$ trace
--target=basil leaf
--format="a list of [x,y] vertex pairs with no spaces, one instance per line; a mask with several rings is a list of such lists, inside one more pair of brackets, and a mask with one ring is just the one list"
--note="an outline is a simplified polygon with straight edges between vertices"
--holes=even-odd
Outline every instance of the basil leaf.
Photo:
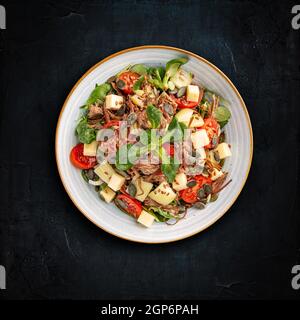
[[163,85],[166,90],[168,87],[168,82],[170,78],[171,77],[175,75],[181,65],[187,63],[188,59],[183,57],[182,58],[174,59],[169,61],[166,65],[166,71],[163,80]]
[[162,144],[164,144],[166,142],[177,142],[182,140],[184,136],[184,129],[188,128],[182,123],[180,121],[179,123],[176,117],[173,117],[173,118],[168,127],[168,131],[162,138]]
[[[166,67],[166,73],[169,73],[171,77],[172,76],[176,74],[178,67],[175,65],[179,65],[180,66],[187,63],[188,62],[188,58],[184,57],[181,58],[173,59],[167,62]],[[174,67],[177,68],[176,71],[173,69]]]
[[125,144],[121,146],[116,153],[116,160],[115,165],[118,170],[125,171],[130,169],[133,165],[129,160],[128,157],[128,153],[129,149],[133,146],[130,144]]
[[162,172],[166,177],[168,182],[171,183],[174,181],[177,171],[180,166],[180,163],[175,162],[175,158],[173,157],[169,157],[163,147],[161,149],[161,155],[162,163],[161,168]]
[[179,128],[179,123],[176,117],[173,117],[173,118],[168,127],[168,131],[170,131],[176,128]]
[[231,114],[228,108],[224,106],[219,106],[214,113],[214,117],[219,123],[228,121],[230,119],[231,115]]
[[148,73],[148,68],[142,64],[138,64],[134,65],[131,69],[132,72],[135,72],[141,75],[144,75]]
[[165,69],[162,67],[151,67],[153,68],[149,68],[148,72],[150,76],[148,80],[151,84],[157,88],[163,90],[163,84],[162,80],[164,76],[165,72]]
[[133,87],[133,91],[141,90],[140,89],[142,84],[145,78],[143,75],[142,77],[141,77],[134,83]]
[[104,101],[105,98],[108,93],[111,89],[111,85],[107,83],[103,83],[105,84],[98,85],[97,84],[95,88],[92,92],[86,103],[86,105],[89,105],[94,103],[98,101]]
[[152,105],[149,105],[146,110],[147,116],[151,124],[152,128],[158,128],[160,124],[161,116],[162,118],[162,113],[159,109]]
[[83,179],[87,182],[89,181],[89,177],[87,175],[87,171],[89,170],[81,170],[81,174]]
[[154,71],[154,73],[159,80],[162,80],[165,74],[165,68],[161,67],[156,67]]
[[83,143],[88,144],[95,140],[96,138],[96,131],[92,128],[89,127],[87,123],[87,117],[86,119],[85,117],[81,119],[77,125],[76,129],[76,133],[80,142]]
[[149,78],[148,80],[150,84],[151,84],[155,87],[159,89],[163,90],[164,86],[163,88],[163,84],[161,80],[157,79],[155,79]]
[[161,82],[165,74],[165,69],[166,68],[158,66],[160,67],[153,67],[149,68],[149,72],[148,73],[156,79],[160,80]]
[[161,165],[161,169],[163,173],[166,177],[168,182],[171,183],[173,182],[176,176],[177,171],[180,165],[181,164],[171,163],[169,164],[163,164]]

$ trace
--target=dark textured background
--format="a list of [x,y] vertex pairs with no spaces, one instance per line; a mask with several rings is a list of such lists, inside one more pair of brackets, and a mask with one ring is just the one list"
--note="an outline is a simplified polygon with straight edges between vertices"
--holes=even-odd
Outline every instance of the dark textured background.
[[[300,263],[300,222],[297,181],[298,174],[299,136],[298,127],[300,91],[300,32],[291,29],[291,9],[294,2],[280,1],[124,1],[0,1],[7,8],[7,30],[0,30],[0,146],[0,185],[0,263],[7,268],[7,291],[0,291],[0,298],[9,299],[58,298],[86,299],[121,298],[200,298],[209,299],[300,298],[300,291],[293,291],[290,286],[292,265]],[[90,67],[108,55],[122,49],[143,44],[163,44],[183,48],[199,54],[214,63],[232,79],[245,100],[252,120],[255,147],[252,167],[248,181],[238,200],[226,215],[208,230],[191,238],[175,243],[160,245],[137,244],[118,239],[98,229],[74,207],[63,188],[57,173],[54,154],[55,127],[61,107],[69,91],[80,76]]]

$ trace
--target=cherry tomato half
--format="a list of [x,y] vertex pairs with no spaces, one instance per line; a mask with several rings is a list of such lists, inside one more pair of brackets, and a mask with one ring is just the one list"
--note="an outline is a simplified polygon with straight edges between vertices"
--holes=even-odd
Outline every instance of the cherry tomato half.
[[122,202],[122,205],[120,205],[121,209],[122,209],[137,219],[140,215],[142,211],[142,204],[137,200],[133,198],[126,194],[119,194],[116,199],[120,202]]
[[134,84],[140,76],[140,75],[134,72],[128,71],[124,72],[118,77],[118,80],[120,80],[124,82],[124,87],[120,88],[125,94],[132,94],[133,92],[133,86]]
[[194,203],[198,201],[198,197],[197,193],[200,188],[205,184],[211,184],[211,179],[203,176],[201,175],[197,176],[196,176],[191,179],[196,181],[196,184],[192,187],[182,190],[179,192],[179,196],[187,203]]
[[185,95],[184,97],[178,98],[177,97],[176,102],[177,104],[179,109],[189,108],[193,108],[197,106],[198,104],[198,102],[191,102],[187,101]]
[[70,153],[70,159],[73,165],[78,168],[81,169],[89,169],[95,166],[97,163],[96,157],[92,156],[85,156],[83,155],[84,145],[81,143],[73,147]]
[[204,125],[200,128],[202,129],[205,129],[210,140],[210,143],[204,148],[212,148],[212,142],[211,142],[214,136],[218,137],[218,134],[220,126],[219,125],[217,121],[212,117],[208,118],[207,117],[204,121]]

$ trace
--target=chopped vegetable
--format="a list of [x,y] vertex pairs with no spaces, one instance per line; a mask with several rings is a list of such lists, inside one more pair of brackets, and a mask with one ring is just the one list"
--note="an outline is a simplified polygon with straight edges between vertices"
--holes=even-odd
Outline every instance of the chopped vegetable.
[[177,113],[175,117],[177,118],[178,122],[182,122],[183,123],[188,127],[190,123],[193,114],[193,110],[192,109],[184,108]]
[[138,200],[142,202],[144,201],[150,192],[153,186],[154,185],[150,182],[147,182],[145,181],[141,178],[137,178],[134,183],[134,185],[136,188],[136,193],[134,197]]
[[98,142],[96,141],[94,141],[89,144],[84,144],[84,150],[83,152],[84,156],[94,156],[95,158],[96,154],[98,145]]
[[186,58],[177,58],[179,59],[174,59],[170,61],[166,64],[166,71],[163,80],[163,85],[164,89],[168,89],[168,82],[171,77],[175,76],[176,73],[181,65],[187,63],[188,59]]
[[83,117],[79,122],[76,128],[76,132],[78,139],[81,143],[89,144],[90,143],[94,140],[96,139],[96,132],[93,128],[89,127],[87,122],[87,118]]
[[200,90],[198,86],[196,85],[188,85],[187,88],[186,96],[186,100],[190,102],[194,102],[198,104],[199,99],[200,95]]
[[176,175],[172,185],[173,189],[177,191],[180,191],[187,188],[187,178],[186,174],[182,172],[183,173],[179,173]]
[[105,162],[96,167],[94,171],[97,176],[104,181],[104,182],[109,183],[111,177],[115,172],[113,168],[109,163]]
[[142,211],[142,206],[140,202],[132,198],[128,195],[124,194],[119,194],[116,199],[115,201],[117,201],[116,203],[119,207],[121,209],[127,213],[131,215],[137,219],[140,215]]
[[80,143],[81,144],[79,144],[72,148],[70,155],[70,159],[73,165],[78,168],[81,169],[88,169],[92,168],[97,164],[96,157],[85,156],[83,153],[84,147],[84,145]]
[[[181,68],[179,68],[179,69],[175,74],[175,75],[170,78],[171,82],[178,88],[186,87],[192,83],[193,77],[192,73],[186,71]],[[168,88],[172,90],[174,90],[170,88],[170,87]]]
[[204,184],[210,184],[212,180],[201,175],[200,176],[196,176],[193,178],[196,182],[197,183],[193,186],[180,191],[180,197],[187,203],[195,203],[198,199],[198,192]]
[[124,85],[122,89],[121,89],[124,93],[125,94],[132,94],[133,92],[133,86],[134,84],[140,76],[138,73],[130,71],[125,71],[119,75],[118,80],[122,80],[124,83]]
[[109,83],[105,83],[101,85],[96,85],[95,89],[94,89],[90,95],[89,99],[87,100],[86,105],[90,105],[100,101],[101,102],[103,102],[106,96],[109,92],[111,90],[111,86]]
[[148,69],[145,65],[141,64],[137,64],[133,66],[132,65],[131,70],[132,72],[137,73],[140,75],[144,75],[148,73]]
[[108,109],[114,110],[118,110],[122,107],[124,100],[122,96],[120,96],[113,94],[109,94],[111,95],[107,95],[105,99],[106,107]]
[[231,156],[232,155],[229,145],[227,143],[223,142],[224,143],[220,143],[215,150],[215,153],[216,151],[219,157],[219,159],[223,159]]
[[162,182],[156,189],[149,194],[149,197],[158,203],[162,205],[167,205],[171,203],[176,197],[176,195],[175,193],[169,185],[168,183],[164,182]]
[[142,76],[134,83],[133,87],[133,91],[135,92],[140,91],[142,85],[145,78],[146,77]]
[[109,203],[115,198],[116,194],[115,192],[108,187],[104,188],[106,189],[100,190],[99,194],[103,200],[107,202],[108,203]]
[[122,176],[116,173],[113,173],[109,180],[108,187],[109,187],[114,191],[119,191],[125,182],[125,178]]
[[137,221],[141,224],[145,226],[146,227],[150,227],[153,223],[155,219],[153,215],[150,214],[144,210],[143,209]]

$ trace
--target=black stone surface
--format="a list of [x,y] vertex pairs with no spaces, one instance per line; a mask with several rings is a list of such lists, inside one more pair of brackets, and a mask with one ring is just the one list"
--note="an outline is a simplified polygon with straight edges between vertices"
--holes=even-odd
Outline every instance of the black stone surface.
[[[7,30],[0,30],[0,142],[1,147],[0,158],[0,263],[7,269],[7,290],[0,290],[0,299],[104,299],[108,298],[131,299],[153,298],[240,299],[300,298],[300,292],[291,288],[291,267],[300,263],[300,222],[297,181],[299,177],[299,162],[300,32],[291,28],[291,9],[295,2],[281,1],[38,1],[1,1],[7,12]],[[77,79],[90,67],[108,55],[122,49],[145,44],[162,44],[183,48],[199,54],[215,64],[229,76],[236,85],[247,104],[253,126],[255,147],[252,168],[246,185],[237,201],[225,216],[206,231],[191,238],[175,243],[160,245],[143,245],[120,240],[98,229],[74,207],[63,188],[57,172],[54,154],[54,143],[56,123],[64,100]]]

